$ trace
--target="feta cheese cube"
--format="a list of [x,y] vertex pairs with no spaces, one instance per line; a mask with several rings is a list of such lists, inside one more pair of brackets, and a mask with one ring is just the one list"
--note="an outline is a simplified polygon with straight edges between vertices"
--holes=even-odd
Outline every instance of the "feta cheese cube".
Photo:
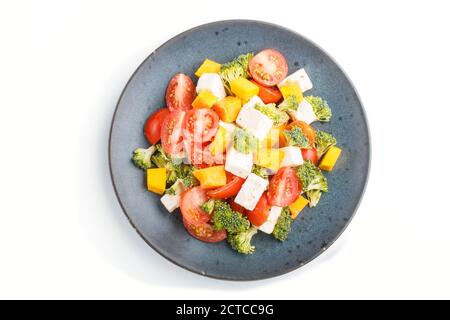
[[210,92],[220,100],[226,97],[226,93],[221,79],[219,75],[214,73],[205,73],[200,76],[200,77],[197,83],[197,85],[196,90],[197,94],[204,90],[206,90]]
[[165,208],[170,212],[172,212],[178,208],[180,204],[180,195],[175,195],[165,194],[165,195],[161,197],[161,201]]
[[262,178],[255,174],[251,173],[250,174],[242,186],[234,201],[240,205],[248,210],[253,210],[268,186],[268,180]]
[[251,173],[253,165],[253,153],[246,154],[239,152],[232,146],[230,146],[227,151],[226,155],[225,168],[226,171],[231,173],[242,178],[247,178],[250,173]]
[[304,68],[301,69],[293,73],[287,77],[280,83],[279,82],[278,87],[282,87],[287,82],[297,82],[299,85],[302,91],[303,92],[307,91],[313,88],[312,82],[311,81]]
[[268,134],[273,125],[273,121],[265,115],[259,111],[254,108],[257,103],[263,103],[261,99],[257,96],[254,96],[243,106],[236,120],[236,123],[243,128],[248,129],[251,134],[252,134],[260,140],[263,140]]
[[282,212],[283,207],[274,206],[272,207],[271,207],[267,221],[262,225],[258,227],[259,230],[268,234],[271,234],[273,231],[280,216]]
[[298,166],[303,164],[303,159],[302,155],[301,150],[299,147],[293,146],[290,146],[286,147],[279,149],[284,152],[284,156],[283,160],[281,164],[281,167],[292,166]]
[[299,120],[308,123],[306,124],[310,124],[316,121],[317,119],[311,104],[305,99],[303,99],[301,103],[300,102],[297,111],[289,110],[288,112],[291,117],[295,120]]

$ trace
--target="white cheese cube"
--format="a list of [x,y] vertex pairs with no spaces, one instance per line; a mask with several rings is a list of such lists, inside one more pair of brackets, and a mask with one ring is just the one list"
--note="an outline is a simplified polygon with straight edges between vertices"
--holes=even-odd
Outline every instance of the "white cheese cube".
[[299,147],[293,146],[290,146],[279,149],[284,153],[284,157],[282,163],[281,162],[281,167],[294,166],[298,166],[303,164],[303,159],[302,155],[301,150]]
[[262,178],[255,174],[251,173],[246,180],[242,186],[234,201],[240,205],[248,210],[253,210],[268,186],[268,180]]
[[166,194],[161,197],[161,201],[165,208],[170,212],[172,212],[178,208],[180,204],[180,195],[174,195]]
[[280,83],[279,82],[278,87],[281,87],[288,82],[297,82],[299,85],[302,91],[303,92],[307,91],[313,88],[312,82],[311,81],[304,68],[301,69],[293,73],[287,77]]
[[253,165],[253,153],[246,154],[239,152],[232,146],[228,148],[226,155],[225,168],[226,171],[231,173],[242,178],[247,178],[250,173],[251,173]]
[[199,93],[202,91],[206,90],[210,92],[220,100],[226,97],[226,93],[221,79],[219,75],[218,74],[210,73],[205,73],[203,74],[202,74],[197,83],[196,92]]
[[281,214],[283,208],[275,206],[271,207],[269,215],[267,221],[262,225],[258,227],[259,230],[268,234],[272,233]]
[[305,99],[303,99],[301,103],[300,102],[297,111],[295,111],[289,110],[288,112],[291,117],[295,120],[299,120],[308,123],[306,124],[310,124],[316,121],[317,119],[311,104]]
[[254,108],[257,103],[263,103],[261,99],[257,96],[253,96],[242,108],[236,120],[236,123],[243,128],[248,129],[250,133],[260,140],[263,140],[268,134],[273,125],[273,121],[265,115],[259,111]]

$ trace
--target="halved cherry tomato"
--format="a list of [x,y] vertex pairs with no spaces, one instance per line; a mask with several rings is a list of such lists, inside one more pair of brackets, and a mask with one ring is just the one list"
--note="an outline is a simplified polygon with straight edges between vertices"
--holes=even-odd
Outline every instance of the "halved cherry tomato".
[[182,151],[183,147],[183,130],[182,130],[186,112],[179,109],[176,109],[167,115],[162,123],[161,128],[161,144],[164,151],[170,155],[174,155],[178,154]]
[[285,128],[288,130],[290,130],[295,127],[299,127],[306,136],[309,142],[311,147],[315,145],[314,144],[316,139],[316,133],[313,127],[302,121],[295,121],[291,123]]
[[268,200],[267,193],[264,193],[261,197],[253,211],[247,211],[247,216],[250,222],[257,227],[260,226],[266,222],[268,218],[270,211],[270,206],[268,202]]
[[259,91],[258,95],[265,104],[273,103],[277,103],[282,97],[281,91],[277,89],[279,88],[273,87],[267,87],[263,86],[254,80],[250,80],[252,82],[259,87]]
[[285,207],[291,204],[299,197],[301,190],[297,176],[295,170],[291,167],[283,167],[273,176],[270,182],[269,187],[267,194],[269,204],[273,206]]
[[306,161],[307,160],[311,161],[316,167],[319,161],[319,160],[316,149],[314,148],[310,149],[301,149],[303,159]]
[[156,144],[161,138],[161,127],[163,122],[165,118],[169,113],[169,111],[167,108],[163,108],[158,110],[149,117],[146,122],[144,128],[144,134],[149,143],[154,144]]
[[183,128],[184,128],[184,133],[185,139],[195,139],[196,142],[200,142],[202,144],[208,142],[212,140],[216,134],[219,126],[219,116],[211,109],[202,108],[200,109],[193,109],[188,111]]
[[190,225],[196,226],[200,226],[208,222],[211,218],[209,214],[201,209],[201,205],[203,205],[208,199],[206,191],[199,187],[195,187],[185,191],[181,194],[180,207],[183,218]]
[[212,243],[216,243],[224,240],[227,236],[227,232],[223,230],[217,232],[210,223],[205,223],[197,225],[191,224],[185,219],[183,219],[183,223],[186,229],[190,235],[197,239],[201,241]]
[[251,75],[253,79],[262,85],[268,87],[273,86],[279,83],[285,79],[287,75],[288,71],[288,65],[285,58],[279,51],[272,49],[267,49],[262,51],[252,58],[249,64],[249,70]]
[[245,181],[245,179],[235,176],[231,174],[227,175],[227,183],[225,186],[212,190],[208,191],[207,194],[210,198],[219,199],[224,199],[237,195]]
[[184,74],[180,73],[174,76],[170,81],[166,91],[166,104],[170,111],[177,109],[185,110],[189,110],[192,106],[191,105],[195,97],[195,87],[193,82],[190,77]]
[[230,204],[231,209],[242,214],[247,214],[245,208],[238,204],[234,201],[234,197],[227,202]]

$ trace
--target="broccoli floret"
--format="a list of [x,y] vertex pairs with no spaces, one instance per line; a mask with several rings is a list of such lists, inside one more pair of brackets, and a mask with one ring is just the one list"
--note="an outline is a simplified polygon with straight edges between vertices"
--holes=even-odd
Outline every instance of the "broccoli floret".
[[247,78],[249,77],[248,68],[249,62],[253,57],[253,53],[246,53],[248,54],[243,54],[231,61],[222,65],[221,67],[220,74],[222,81],[225,87],[229,94],[231,94],[231,87],[230,85],[233,80],[242,77]]
[[156,151],[156,146],[152,146],[147,149],[140,148],[136,149],[133,153],[132,160],[133,162],[137,167],[141,169],[146,170],[152,167],[152,165],[151,158],[155,151]]
[[178,195],[182,193],[186,188],[182,180],[181,179],[177,179],[175,183],[171,186],[165,190],[165,193],[171,195]]
[[306,195],[309,201],[309,206],[311,207],[315,207],[318,203],[321,197],[322,193],[322,191],[318,190],[311,190],[306,192]]
[[328,104],[327,101],[319,97],[313,96],[308,96],[304,98],[311,104],[311,105],[316,116],[317,120],[325,122],[331,121],[330,120],[332,116],[332,112],[331,109]]
[[297,111],[298,109],[299,104],[297,100],[297,97],[293,95],[289,96],[288,96],[283,102],[278,105],[279,110],[283,111],[287,111],[291,110],[293,111]]
[[303,132],[299,127],[296,126],[289,130],[284,130],[283,133],[287,140],[288,145],[295,145],[300,147],[301,148],[305,148],[309,149],[310,145],[309,141],[306,136]]
[[178,165],[174,165],[177,178],[181,179],[183,183],[186,188],[190,188],[199,184],[198,180],[195,177],[193,173],[195,170],[194,166],[185,164],[180,164]]
[[319,130],[318,129],[315,144],[315,149],[316,147],[318,157],[321,158],[331,146],[336,145],[337,142],[335,138],[329,133]]
[[268,179],[269,175],[268,176],[268,172],[265,168],[258,165],[253,165],[252,169],[252,173],[253,173],[259,176],[264,179]]
[[256,150],[258,143],[258,139],[254,136],[246,129],[237,128],[234,132],[234,148],[239,152],[246,154],[248,154]]
[[231,233],[237,233],[245,231],[250,228],[250,222],[240,213],[232,210],[229,204],[223,201],[215,200],[213,214],[211,221],[213,225],[216,230],[225,230]]
[[209,213],[207,214],[212,214],[214,210],[215,205],[215,201],[214,199],[210,199],[202,205],[201,204],[201,209],[205,212]]
[[303,189],[306,193],[307,198],[310,202],[310,207],[315,207],[320,199],[321,192],[328,192],[328,187],[327,180],[319,168],[315,167],[310,161],[306,161],[303,165],[299,166],[297,171],[297,175],[301,183]]
[[257,228],[253,227],[252,227],[247,230],[236,234],[228,234],[227,240],[233,249],[242,254],[251,254],[255,251],[255,246],[251,245],[251,241],[254,235],[258,232]]
[[288,208],[283,208],[282,212],[276,224],[272,234],[274,238],[280,241],[285,241],[287,238],[291,230],[291,225],[293,221]]
[[279,126],[287,122],[288,122],[289,118],[288,114],[285,112],[278,109],[275,104],[266,104],[268,105],[258,103],[257,105],[256,103],[255,109],[259,111],[265,115],[269,118],[274,122],[274,126]]

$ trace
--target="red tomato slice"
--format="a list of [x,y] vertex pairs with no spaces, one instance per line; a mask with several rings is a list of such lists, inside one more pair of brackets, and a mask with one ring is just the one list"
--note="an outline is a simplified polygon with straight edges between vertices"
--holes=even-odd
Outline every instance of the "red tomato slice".
[[199,240],[210,243],[216,243],[222,241],[227,238],[227,232],[223,230],[221,231],[216,231],[210,223],[204,223],[199,225],[195,225],[191,224],[184,219],[183,218],[183,223],[186,229],[190,235]]
[[183,125],[186,112],[177,109],[167,115],[162,123],[161,128],[161,144],[164,151],[170,155],[179,154],[183,149]]
[[267,221],[270,211],[270,206],[268,202],[267,193],[264,193],[258,202],[255,208],[251,211],[247,211],[247,216],[250,222],[254,225],[258,227],[265,223]]
[[259,87],[259,91],[258,95],[265,104],[273,103],[277,103],[282,97],[282,95],[280,91],[277,87],[266,87],[261,85],[257,82],[255,80],[251,80],[251,83],[252,82]]
[[163,108],[158,110],[154,113],[148,118],[144,127],[144,134],[149,143],[154,144],[156,144],[161,138],[161,130],[162,124],[164,120],[169,113],[169,111],[167,108]]
[[201,209],[201,205],[203,205],[208,199],[206,191],[198,187],[194,187],[182,193],[180,203],[180,207],[183,218],[190,225],[196,226],[200,226],[208,222],[211,218],[209,214]]
[[269,189],[267,193],[268,197],[268,201],[271,206],[285,207],[293,203],[299,196],[301,191],[295,169],[291,167],[284,167],[279,170],[272,178],[269,185]]
[[264,86],[268,87],[276,85],[285,79],[287,75],[288,71],[288,65],[285,58],[279,51],[272,49],[267,49],[262,51],[252,58],[249,64],[249,70],[252,78],[260,84]]
[[287,130],[291,130],[294,127],[299,127],[306,136],[310,144],[310,146],[314,146],[314,145],[316,138],[316,133],[313,127],[302,121],[295,121],[291,123],[286,127]]
[[219,126],[219,116],[211,109],[202,108],[200,109],[193,109],[188,112],[185,120],[184,127],[184,132],[185,138],[193,139],[197,142],[203,144],[207,142],[211,141],[216,134]]
[[225,186],[212,190],[208,190],[207,194],[210,198],[219,199],[225,199],[237,195],[245,181],[246,180],[237,176],[231,175],[227,178],[227,183]]
[[166,91],[166,104],[170,111],[177,109],[185,110],[185,111],[190,109],[192,103],[195,98],[195,87],[193,82],[190,77],[184,74],[180,73],[174,76],[170,81]]
[[246,209],[235,202],[233,198],[228,201],[232,210],[239,212],[239,213],[247,215],[246,214]]
[[307,160],[311,161],[316,167],[319,161],[319,160],[316,149],[314,148],[310,149],[301,149],[303,159],[306,161]]

